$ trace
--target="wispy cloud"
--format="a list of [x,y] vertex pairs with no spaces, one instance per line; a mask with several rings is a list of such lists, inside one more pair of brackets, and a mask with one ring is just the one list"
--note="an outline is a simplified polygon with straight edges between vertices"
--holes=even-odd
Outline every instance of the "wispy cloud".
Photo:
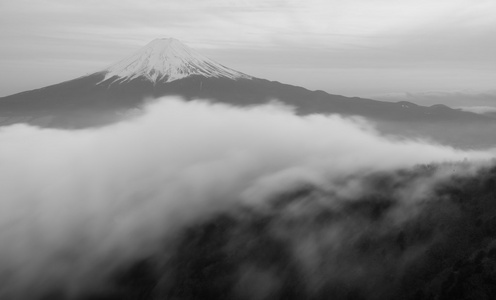
[[472,112],[480,114],[492,114],[496,113],[496,107],[492,106],[474,106],[470,107],[457,107],[460,109],[465,111]]
[[464,151],[418,141],[396,141],[380,136],[364,120],[342,118],[338,116],[296,116],[288,110],[275,106],[254,107],[243,109],[205,102],[165,98],[135,120],[99,129],[72,131],[41,129],[24,125],[5,127],[0,132],[0,191],[0,275],[6,284],[0,285],[0,298],[5,299],[37,299],[55,289],[74,293],[92,287],[118,268],[156,252],[164,244],[164,239],[184,225],[198,222],[214,213],[242,203],[260,204],[280,193],[291,192],[303,184],[322,186],[343,194],[360,193],[362,186],[358,181],[343,185],[342,178],[359,178],[370,172],[391,170],[427,163],[471,159],[481,162],[494,156],[493,151]]

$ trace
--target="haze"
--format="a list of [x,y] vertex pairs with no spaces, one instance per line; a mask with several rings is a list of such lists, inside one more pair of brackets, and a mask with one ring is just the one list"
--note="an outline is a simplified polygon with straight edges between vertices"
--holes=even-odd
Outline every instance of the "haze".
[[238,1],[234,0],[184,1],[86,1],[48,0],[38,1],[2,0],[0,4],[0,68],[3,74],[0,83],[0,97],[56,83],[88,74],[104,68],[158,37],[175,37],[209,57],[229,67],[254,76],[348,96],[370,96],[387,93],[468,90],[477,93],[493,89],[496,76],[496,39],[496,2],[489,0],[468,1],[384,0],[326,1],[322,0],[300,1]]

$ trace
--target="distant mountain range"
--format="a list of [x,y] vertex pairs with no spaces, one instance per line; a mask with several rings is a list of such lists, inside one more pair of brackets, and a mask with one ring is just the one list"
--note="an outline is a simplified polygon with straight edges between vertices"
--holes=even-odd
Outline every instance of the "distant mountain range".
[[452,107],[475,106],[491,106],[496,107],[496,90],[477,91],[465,90],[461,90],[459,91],[439,91],[417,92],[390,93],[384,94],[379,94],[372,97],[375,99],[389,101],[411,101],[423,105],[444,104]]
[[130,56],[101,71],[72,80],[53,85],[0,98],[0,126],[22,122],[48,127],[81,128],[104,125],[119,120],[130,110],[142,107],[146,99],[170,95],[177,95],[189,100],[199,98],[241,106],[254,105],[276,100],[294,107],[298,114],[331,113],[363,116],[374,120],[400,122],[493,122],[493,118],[473,113],[456,110],[444,105],[422,106],[403,101],[394,103],[354,97],[353,98],[329,94],[322,91],[311,91],[304,88],[253,77],[224,66],[196,52],[177,40],[169,38],[154,40]]

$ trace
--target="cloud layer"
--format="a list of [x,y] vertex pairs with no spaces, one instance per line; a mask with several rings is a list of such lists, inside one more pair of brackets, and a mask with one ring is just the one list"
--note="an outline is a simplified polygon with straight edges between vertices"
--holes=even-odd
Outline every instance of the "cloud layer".
[[[179,99],[166,98],[150,106],[144,115],[130,121],[95,130],[69,131],[35,128],[23,124],[0,128],[0,188],[2,195],[0,202],[0,276],[4,283],[0,289],[1,299],[28,297],[58,289],[69,295],[77,295],[81,290],[96,289],[110,273],[126,262],[145,257],[163,246],[164,239],[186,225],[202,221],[213,214],[240,205],[263,205],[264,201],[299,186],[309,184],[339,190],[337,182],[343,178],[423,164],[463,160],[482,161],[492,157],[492,153],[481,151],[468,152],[417,141],[394,141],[382,137],[364,120],[318,115],[302,117],[296,116],[288,109],[270,105],[243,109],[200,101],[185,102]],[[351,185],[343,193],[361,191]]]

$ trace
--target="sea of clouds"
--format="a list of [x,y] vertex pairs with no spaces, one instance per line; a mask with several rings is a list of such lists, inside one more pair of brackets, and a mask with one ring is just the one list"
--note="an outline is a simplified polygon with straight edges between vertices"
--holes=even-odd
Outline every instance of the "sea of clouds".
[[[365,119],[326,115],[297,116],[288,108],[275,104],[246,108],[237,108],[202,100],[190,101],[169,97],[148,105],[143,114],[132,119],[98,129],[74,130],[61,130],[41,128],[20,124],[0,128],[0,299],[33,299],[54,289],[62,290],[69,299],[85,291],[100,289],[108,276],[123,264],[151,255],[162,249],[168,238],[182,228],[207,220],[213,215],[230,210],[240,205],[262,207],[271,199],[299,186],[311,185],[346,199],[368,192],[359,178],[375,172],[390,171],[422,164],[468,161],[467,167],[455,172],[472,172],[494,155],[492,151],[463,151],[418,140],[410,141],[381,136]],[[427,181],[417,180],[416,186],[402,191],[402,197],[411,201],[422,198],[433,179],[452,175],[444,170]]]

